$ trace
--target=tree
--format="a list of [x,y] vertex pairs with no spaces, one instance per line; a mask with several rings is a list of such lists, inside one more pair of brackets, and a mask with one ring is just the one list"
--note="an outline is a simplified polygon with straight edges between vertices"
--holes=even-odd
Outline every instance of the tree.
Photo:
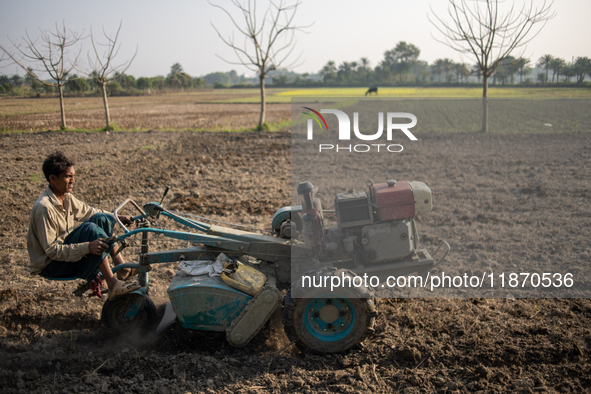
[[534,7],[534,0],[530,1],[529,5],[524,4],[520,9],[516,9],[513,3],[504,14],[500,9],[498,0],[449,0],[448,13],[452,23],[446,21],[431,9],[431,13],[434,20],[429,16],[431,22],[444,38],[438,41],[461,53],[471,54],[475,59],[482,73],[483,79],[483,93],[482,132],[488,132],[488,78],[493,75],[501,62],[514,50],[525,45],[538,34],[548,20],[555,16],[550,10],[552,3],[547,4],[545,0],[537,2],[541,7]]
[[550,70],[553,59],[554,59],[552,55],[548,54],[546,54],[539,59],[537,64],[545,70],[545,76],[544,81],[547,82],[549,78],[548,75],[548,71]]
[[192,83],[193,87],[198,88],[204,88],[206,85],[206,83],[204,79],[197,77],[193,78],[192,79]]
[[323,82],[328,82],[334,79],[337,71],[336,66],[334,61],[328,61],[326,65],[324,66],[320,72],[320,74],[323,78]]
[[85,79],[81,77],[80,77],[76,74],[70,74],[67,81],[65,85],[69,92],[73,92],[80,93],[86,91],[89,87]]
[[171,66],[171,70],[166,79],[168,86],[174,89],[181,89],[188,88],[192,87],[193,83],[193,79],[191,76],[184,72],[182,67],[180,63],[176,63]]
[[445,58],[442,65],[446,80],[447,83],[450,83],[453,75],[452,73],[454,66],[454,61],[448,58]]
[[288,83],[288,79],[287,75],[281,74],[280,75],[274,76],[272,78],[273,84],[279,86],[284,86]]
[[395,48],[384,53],[385,61],[384,65],[387,65],[393,73],[399,76],[399,81],[403,80],[404,76],[408,74],[418,59],[421,50],[413,44],[409,44],[403,41],[397,43]]
[[231,83],[231,77],[227,73],[219,72],[215,72],[213,73],[207,74],[204,78],[205,82],[210,85],[213,85],[217,83],[222,85],[229,86]]
[[337,74],[339,82],[345,83],[345,84],[350,81],[353,72],[355,68],[354,67],[353,63],[344,61],[341,65],[340,64],[338,70]]
[[433,74],[437,75],[438,77],[438,82],[441,83],[441,76],[444,72],[445,63],[444,59],[436,59],[432,66],[431,66]]
[[149,78],[145,77],[141,77],[137,79],[137,88],[141,90],[143,90],[150,89],[152,86],[152,80]]
[[[511,84],[515,83],[514,82],[514,78],[515,74],[519,72],[519,64],[516,58],[512,56],[507,56],[501,63],[499,70],[503,69],[504,79],[509,78]],[[505,84],[505,80],[503,80],[503,84]]]
[[228,63],[242,65],[255,72],[259,79],[261,107],[257,130],[262,130],[265,122],[266,109],[265,88],[265,78],[270,71],[276,70],[282,67],[287,68],[295,64],[283,65],[291,55],[295,47],[295,32],[304,28],[293,23],[300,1],[289,5],[282,0],[277,3],[271,1],[269,6],[264,13],[262,19],[257,15],[256,0],[249,0],[243,3],[238,0],[231,0],[232,4],[240,11],[244,20],[242,25],[236,21],[232,14],[224,8],[210,2],[211,5],[222,10],[230,19],[238,31],[244,38],[244,44],[239,46],[232,35],[225,39],[217,28],[212,24],[220,39],[233,50],[240,62],[231,62],[221,58]]
[[[91,28],[91,39],[94,55],[92,58],[88,55],[89,64],[92,71],[91,75],[93,76],[94,80],[102,89],[106,124],[105,130],[112,130],[107,95],[107,86],[112,79],[124,73],[129,67],[137,54],[137,46],[134,54],[130,60],[117,65],[113,65],[114,59],[118,53],[120,45],[117,45],[118,38],[122,23],[121,21],[114,37],[107,35],[103,27],[103,34],[106,42],[101,44],[95,41]],[[104,52],[99,53],[98,45],[104,47]]]
[[368,82],[368,76],[371,71],[370,62],[368,58],[364,57],[363,57],[361,58],[360,59],[359,66],[357,70],[360,74],[363,81],[366,85]]
[[162,90],[165,86],[166,79],[162,76],[157,76],[150,79],[152,88],[159,90]]
[[[27,31],[23,37],[24,45],[21,45],[11,40],[12,44],[16,50],[16,53],[11,53],[1,46],[0,47],[11,59],[27,72],[27,74],[49,88],[58,88],[60,102],[61,124],[62,130],[67,128],[65,113],[63,91],[64,86],[67,82],[67,75],[77,67],[81,51],[81,47],[76,51],[75,47],[82,38],[82,33],[78,33],[71,30],[67,30],[64,22],[60,29],[56,22],[55,31],[40,31],[40,37],[32,40]],[[44,80],[38,75],[41,73],[48,73],[53,82]],[[24,62],[32,62],[36,67],[27,67]]]
[[429,66],[427,62],[421,60],[417,60],[417,61],[414,66],[413,65],[412,71],[416,78],[417,82],[424,83],[425,83],[428,78],[429,78],[431,74],[429,71]]
[[11,83],[16,87],[18,88],[23,82],[23,79],[17,74],[15,74],[10,77],[10,79]]
[[494,75],[493,76],[493,85],[497,85],[497,78],[503,86],[504,85],[505,85],[510,75],[510,73],[508,69],[509,62],[508,61],[509,57],[505,59],[504,59],[498,67]]
[[482,72],[478,64],[474,64],[470,70],[470,74],[476,76],[479,84],[482,76]]
[[586,73],[591,75],[591,59],[585,56],[586,57],[577,57],[573,66],[573,70],[575,74],[577,79],[577,83],[583,83]]
[[456,77],[457,82],[461,82],[465,79],[470,75],[470,71],[469,66],[467,63],[455,63],[453,66]]
[[180,63],[176,62],[178,63],[174,63],[171,67],[171,70],[168,76],[170,77],[174,75],[175,74],[183,73],[184,71]]
[[524,75],[528,75],[530,74],[532,70],[529,66],[530,60],[526,58],[522,57],[521,57],[517,59],[516,60],[516,66],[518,69],[518,73],[520,76],[520,83],[523,83],[523,77]]
[[556,75],[556,83],[559,83],[560,72],[567,66],[565,59],[554,57],[550,63],[550,68],[551,68],[553,72],[552,80],[554,83],[554,78]]
[[566,83],[570,83],[572,77],[576,76],[576,74],[573,68],[573,66],[572,64],[568,64],[563,68],[562,73],[562,75],[565,77],[566,81]]

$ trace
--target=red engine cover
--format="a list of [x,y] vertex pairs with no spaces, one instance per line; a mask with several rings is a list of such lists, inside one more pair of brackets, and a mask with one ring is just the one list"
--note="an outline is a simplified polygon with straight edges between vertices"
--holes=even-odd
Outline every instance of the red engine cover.
[[372,186],[372,196],[374,201],[371,201],[377,209],[379,220],[386,221],[396,220],[414,217],[414,200],[411,185],[405,181],[398,181],[392,187],[386,183],[376,184]]

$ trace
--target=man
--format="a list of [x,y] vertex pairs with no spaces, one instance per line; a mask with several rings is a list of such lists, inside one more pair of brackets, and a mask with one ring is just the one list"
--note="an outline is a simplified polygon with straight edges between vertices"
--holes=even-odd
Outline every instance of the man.
[[[104,240],[112,235],[115,219],[113,215],[88,206],[74,197],[71,193],[73,188],[75,174],[74,163],[61,152],[57,151],[46,158],[43,164],[43,172],[49,184],[47,188],[35,203],[31,211],[27,241],[27,245],[31,263],[31,273],[50,279],[71,279],[80,278],[92,281],[100,271],[108,286],[110,299],[126,294],[139,288],[139,284],[119,281],[114,277],[108,261],[107,250],[109,246]],[[116,245],[111,251],[115,265],[124,263],[122,256],[118,254]],[[127,225],[131,222],[129,218],[120,215],[120,220]],[[79,226],[74,229],[74,221],[85,221]]]

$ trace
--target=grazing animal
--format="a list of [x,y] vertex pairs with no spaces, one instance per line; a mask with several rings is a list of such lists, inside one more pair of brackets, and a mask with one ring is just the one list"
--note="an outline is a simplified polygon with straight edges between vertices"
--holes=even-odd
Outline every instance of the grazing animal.
[[366,93],[365,94],[366,97],[368,94],[375,93],[377,96],[378,92],[378,88],[376,87],[370,87]]

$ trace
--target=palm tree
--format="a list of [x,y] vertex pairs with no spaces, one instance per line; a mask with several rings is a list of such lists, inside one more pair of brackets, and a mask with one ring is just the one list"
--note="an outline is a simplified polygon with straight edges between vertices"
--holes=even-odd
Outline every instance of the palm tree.
[[576,76],[576,74],[575,72],[572,64],[569,64],[562,69],[562,74],[565,78],[566,79],[566,83],[570,83],[571,78]]
[[438,77],[438,82],[441,83],[441,74],[445,71],[444,68],[444,59],[437,59],[431,67],[434,74],[436,74]]
[[553,58],[550,63],[550,68],[552,69],[553,73],[552,82],[554,82],[554,77],[556,74],[556,83],[560,82],[559,81],[560,72],[565,66],[566,68],[566,62],[564,59],[558,58]]
[[591,59],[585,56],[586,57],[578,57],[575,61],[573,67],[574,71],[577,77],[577,83],[582,83],[585,77],[585,74],[591,74]]
[[510,77],[510,83],[513,84],[514,82],[514,77],[517,72],[518,74],[519,68],[519,64],[517,63],[517,59],[512,56],[508,56],[504,61],[505,63],[505,67],[506,67]]
[[547,54],[543,56],[538,60],[538,65],[542,67],[546,70],[544,81],[548,82],[548,71],[550,68],[550,63],[552,62],[553,56],[549,54]]
[[362,57],[360,60],[360,64],[358,68],[358,70],[361,74],[363,78],[365,84],[367,84],[368,76],[368,74],[370,70],[370,62],[367,57]]
[[320,72],[323,78],[324,82],[328,82],[330,80],[334,79],[334,76],[336,72],[336,68],[335,63],[334,61],[328,61],[326,65],[324,66]]
[[469,76],[471,72],[467,63],[455,63],[454,65],[454,69],[456,74],[456,78],[458,82],[462,82]]
[[449,59],[450,58],[447,58],[443,59],[443,67],[446,77],[446,82],[451,82],[451,75],[452,77],[451,71],[453,70],[454,64],[453,60]]
[[346,62],[344,61],[339,67],[337,74],[340,82],[341,81],[347,82],[350,80],[352,73],[354,69],[354,63],[352,62]]
[[399,77],[399,81],[401,82],[406,79],[406,77],[416,63],[420,54],[420,49],[414,45],[403,41],[397,43],[396,47],[384,53],[384,59],[391,71]]
[[529,75],[532,70],[530,66],[529,68],[530,61],[531,60],[523,57],[519,57],[521,58],[516,59],[516,67],[518,68],[518,72],[520,76],[520,83],[523,83],[523,76],[525,75]]
[[507,81],[507,78],[509,78],[511,83],[513,83],[513,75],[516,71],[514,64],[516,59],[512,56],[508,56],[502,60],[493,76],[493,83],[496,84],[497,77],[501,82],[501,84],[505,85]]
[[417,61],[412,68],[411,73],[416,77],[416,81],[422,83],[423,83],[429,78],[431,74],[429,70],[429,66],[427,62],[421,60],[417,60]]

